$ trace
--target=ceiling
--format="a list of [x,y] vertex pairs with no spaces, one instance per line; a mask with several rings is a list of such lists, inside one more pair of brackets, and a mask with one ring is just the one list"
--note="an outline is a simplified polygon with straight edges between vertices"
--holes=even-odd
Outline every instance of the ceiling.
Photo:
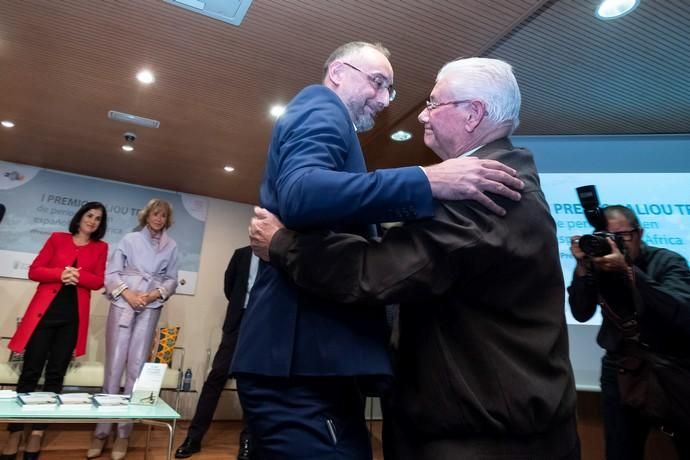
[[[273,120],[267,111],[275,103],[287,103],[304,85],[320,82],[322,63],[335,47],[352,40],[379,41],[391,49],[398,99],[378,117],[375,129],[361,137],[370,168],[435,162],[435,157],[423,144],[416,117],[433,84],[435,74],[445,62],[461,56],[487,56],[505,59],[513,65],[524,97],[519,135],[690,133],[690,8],[686,0],[642,0],[637,10],[616,21],[599,21],[593,15],[599,0],[254,0],[239,28],[160,1],[148,0],[0,0],[0,119],[12,119],[17,127],[0,130],[0,159],[54,169],[248,203],[256,202]],[[142,128],[106,119],[109,109],[160,120],[160,129]],[[126,130],[137,133],[134,153],[124,154],[120,148]],[[144,87],[134,77],[141,68],[151,68],[157,81]],[[410,142],[395,143],[388,136],[397,129],[408,129],[415,135]],[[225,164],[236,168],[231,174],[222,171]]]

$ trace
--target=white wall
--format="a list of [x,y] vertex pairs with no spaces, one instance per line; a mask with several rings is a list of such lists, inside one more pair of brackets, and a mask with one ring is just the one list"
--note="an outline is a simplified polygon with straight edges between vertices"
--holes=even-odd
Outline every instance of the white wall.
[[[225,316],[227,304],[223,291],[224,272],[234,249],[248,244],[247,229],[253,206],[217,199],[209,198],[209,209],[201,253],[196,294],[192,296],[174,295],[164,308],[159,325],[181,326],[180,334],[177,345],[185,347],[185,368],[190,367],[193,373],[192,387],[199,392],[204,381],[209,349],[213,355],[220,341],[222,324]],[[0,277],[0,336],[11,336],[14,332],[17,317],[22,315],[34,292],[37,283],[27,280],[20,280]],[[103,362],[105,350],[104,330],[108,304],[104,296],[94,292],[92,296],[89,341],[86,360]],[[234,393],[225,392],[217,413],[218,418],[237,418],[240,412]],[[197,393],[182,395],[181,412],[184,418],[190,418],[196,405]],[[0,354],[4,360],[7,353]]]

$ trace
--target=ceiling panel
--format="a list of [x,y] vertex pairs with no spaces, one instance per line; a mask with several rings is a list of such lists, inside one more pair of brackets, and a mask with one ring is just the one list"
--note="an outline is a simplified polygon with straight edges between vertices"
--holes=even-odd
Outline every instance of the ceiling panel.
[[[442,64],[457,57],[480,55],[504,58],[513,64],[523,92],[522,134],[609,134],[690,132],[689,42],[690,10],[685,0],[643,1],[636,11],[617,21],[602,22],[592,16],[597,3],[590,0],[367,0],[255,0],[239,28],[159,1],[149,0],[26,0],[0,2],[0,119],[13,119],[18,125],[11,130],[0,129],[0,159],[248,203],[255,203],[273,120],[267,113],[272,104],[288,102],[303,86],[320,81],[323,61],[339,45],[352,40],[380,41],[391,50],[399,97],[378,119],[376,128],[361,138],[371,168],[436,161],[422,142],[416,117]],[[146,129],[106,119],[107,110],[118,110],[162,121],[160,129]],[[153,86],[142,86],[133,77],[143,66],[151,69],[158,79]],[[134,154],[125,154],[119,149],[125,131],[137,132]],[[412,131],[415,137],[408,143],[393,143],[388,135],[401,127]],[[228,163],[237,169],[229,175],[221,168]]]

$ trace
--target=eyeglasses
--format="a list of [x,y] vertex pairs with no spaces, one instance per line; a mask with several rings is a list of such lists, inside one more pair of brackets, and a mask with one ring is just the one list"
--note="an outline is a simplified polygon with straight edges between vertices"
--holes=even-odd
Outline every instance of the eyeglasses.
[[633,235],[639,231],[639,229],[634,229],[629,231],[625,231],[613,232],[613,234],[620,238],[624,241],[630,241],[633,239]]
[[426,102],[425,100],[426,109],[430,112],[439,107],[447,105],[454,105],[466,102],[470,102],[472,100],[456,100],[444,102],[433,102],[429,100],[427,100]]
[[366,76],[376,90],[379,91],[385,89],[388,93],[390,103],[395,99],[397,94],[396,90],[392,84],[389,84],[387,79],[381,75],[376,75],[367,73],[352,65],[346,62],[342,62],[347,66],[357,71]]

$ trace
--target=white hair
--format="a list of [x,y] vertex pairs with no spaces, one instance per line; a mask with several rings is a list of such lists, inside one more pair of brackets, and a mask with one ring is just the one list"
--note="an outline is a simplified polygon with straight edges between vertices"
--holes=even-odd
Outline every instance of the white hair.
[[519,88],[510,64],[497,59],[473,57],[455,60],[447,63],[439,72],[435,81],[446,80],[453,94],[458,99],[478,99],[484,102],[487,118],[497,123],[508,121],[512,123],[511,133],[518,127],[521,102],[521,97]]

